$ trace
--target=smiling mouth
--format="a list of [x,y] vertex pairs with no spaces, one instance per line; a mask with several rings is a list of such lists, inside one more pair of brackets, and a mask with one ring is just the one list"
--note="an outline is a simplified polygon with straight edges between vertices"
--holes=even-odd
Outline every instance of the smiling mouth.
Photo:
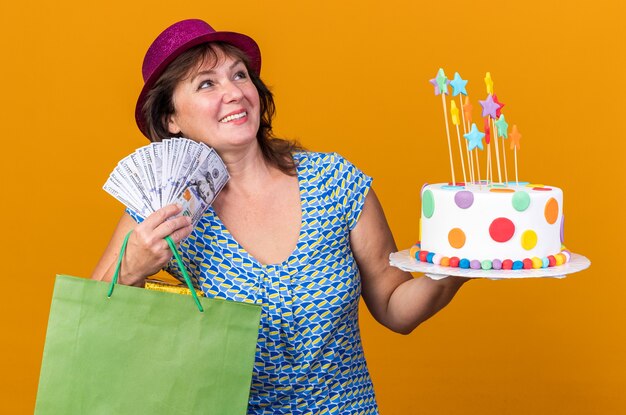
[[227,123],[234,120],[240,119],[248,115],[246,111],[242,111],[242,112],[235,114],[229,115],[219,120],[220,123]]

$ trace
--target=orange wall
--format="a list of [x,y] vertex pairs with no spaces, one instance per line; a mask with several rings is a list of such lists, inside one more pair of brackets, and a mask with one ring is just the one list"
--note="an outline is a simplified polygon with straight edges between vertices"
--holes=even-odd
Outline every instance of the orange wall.
[[363,341],[383,414],[609,414],[626,412],[625,281],[623,273],[625,184],[624,155],[624,2],[620,0],[570,1],[540,0],[488,2],[344,1],[284,1],[188,2],[108,1],[99,6],[80,1],[35,2],[27,0],[3,5],[0,14],[2,157],[2,197],[4,276],[0,304],[2,369],[0,399],[3,413],[32,413],[54,277],[55,273],[89,276],[123,208],[100,188],[118,160],[146,142],[133,123],[134,102],[141,85],[140,66],[148,43],[170,22],[200,16],[218,28],[245,32],[255,38],[263,50],[263,76],[277,96],[276,130],[280,135],[300,139],[309,149],[340,152],[372,177],[400,248],[408,248],[417,238],[420,185],[449,179],[446,143],[440,103],[427,82],[441,65],[450,76],[457,70],[467,79],[472,100],[484,99],[484,73],[490,70],[509,122],[518,124],[523,135],[520,162],[521,179],[561,186],[565,190],[566,243],[573,251],[585,254],[594,262],[590,270],[561,280],[472,281],[448,308],[407,337],[388,332],[362,310]]

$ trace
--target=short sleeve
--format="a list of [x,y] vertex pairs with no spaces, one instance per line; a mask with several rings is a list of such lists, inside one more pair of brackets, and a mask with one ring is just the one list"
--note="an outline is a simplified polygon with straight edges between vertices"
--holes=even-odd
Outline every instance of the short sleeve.
[[343,210],[346,222],[350,231],[355,227],[362,211],[365,200],[373,179],[365,174],[350,162],[338,154],[334,154],[337,159],[335,172],[339,195],[339,203]]
[[[174,277],[182,283],[186,284],[184,278],[176,260],[173,257],[163,269],[165,271]],[[197,287],[197,279],[189,272],[191,263],[188,253],[188,249],[179,249],[180,254],[184,264],[189,274],[193,284]],[[133,210],[129,208],[126,208],[125,212],[129,215],[138,223],[143,223],[144,218],[138,214]],[[182,243],[186,245],[184,240]]]
[[127,207],[125,211],[125,213],[126,213],[134,219],[138,224],[143,222],[144,218],[138,214],[138,213],[131,209]]

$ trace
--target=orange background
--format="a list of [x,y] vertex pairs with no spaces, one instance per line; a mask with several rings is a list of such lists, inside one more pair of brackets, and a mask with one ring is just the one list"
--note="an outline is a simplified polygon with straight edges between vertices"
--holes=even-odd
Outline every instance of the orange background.
[[624,251],[624,116],[624,2],[620,0],[570,1],[543,0],[486,2],[342,1],[289,2],[285,1],[187,2],[108,1],[99,6],[77,1],[34,2],[26,0],[0,6],[2,148],[2,199],[4,270],[0,303],[2,368],[0,400],[3,413],[32,413],[55,273],[88,276],[104,248],[123,207],[100,188],[119,159],[146,143],[134,125],[133,109],[141,84],[140,69],[144,53],[152,39],[168,24],[187,17],[202,17],[219,29],[245,32],[257,40],[263,52],[263,77],[275,92],[278,110],[275,129],[280,136],[298,139],[311,150],[340,152],[372,177],[400,249],[407,248],[417,239],[421,185],[450,179],[440,98],[434,97],[428,81],[442,66],[450,77],[457,70],[466,80],[478,119],[478,99],[485,99],[484,73],[491,72],[509,124],[518,124],[523,135],[520,162],[521,179],[555,185],[565,189],[566,245],[594,261],[591,269],[562,280],[471,281],[449,306],[409,336],[396,335],[375,323],[363,306],[361,316],[364,345],[382,414],[613,414],[626,412],[625,300]]

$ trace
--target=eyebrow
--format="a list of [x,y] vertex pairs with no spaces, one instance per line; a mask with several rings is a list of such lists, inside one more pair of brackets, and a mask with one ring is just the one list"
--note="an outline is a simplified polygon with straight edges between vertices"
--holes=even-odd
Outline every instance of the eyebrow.
[[[194,83],[195,79],[202,75],[210,75],[215,74],[215,73],[214,69],[210,69],[199,72],[191,78],[190,83]],[[239,64],[244,62],[240,59],[238,59],[229,66],[229,70],[231,70]]]

